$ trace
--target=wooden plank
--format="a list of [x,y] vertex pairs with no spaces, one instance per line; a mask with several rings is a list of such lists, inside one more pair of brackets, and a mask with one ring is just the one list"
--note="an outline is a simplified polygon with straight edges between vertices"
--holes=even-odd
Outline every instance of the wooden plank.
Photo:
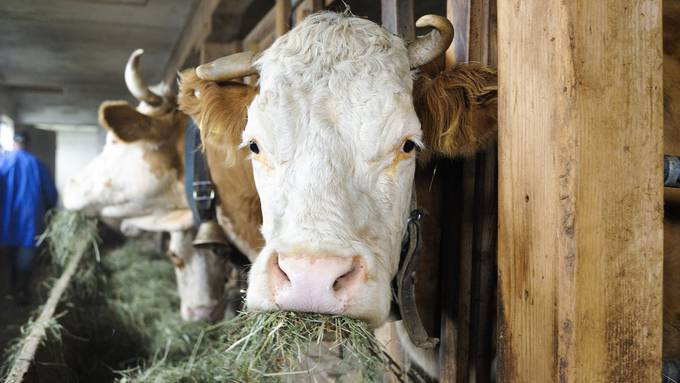
[[18,383],[22,382],[32,363],[38,347],[45,334],[47,325],[53,316],[60,299],[66,289],[78,266],[81,259],[87,252],[87,248],[91,243],[87,241],[81,241],[81,244],[76,248],[73,256],[69,261],[64,271],[50,291],[48,299],[42,309],[38,318],[31,327],[31,331],[26,337],[25,342],[16,358],[15,362],[6,378],[5,383]]
[[382,9],[382,23],[385,28],[391,32],[400,36],[407,41],[413,40],[415,37],[415,31],[414,8],[413,0],[381,0]]
[[320,11],[324,9],[326,1],[322,0],[309,0],[311,3],[311,9],[312,13],[315,13]]
[[660,381],[662,321],[662,87],[661,0],[625,0],[613,2],[532,0],[498,3],[499,93],[499,278],[501,305],[500,350],[500,379],[505,382],[653,382]]
[[469,365],[471,334],[472,293],[474,230],[475,218],[475,187],[477,175],[476,168],[476,158],[469,158],[464,160],[463,164],[461,206],[459,213],[461,217],[461,231],[459,251],[458,288],[458,297],[456,313],[456,331],[457,331],[455,348],[456,368],[456,380],[451,382],[469,382]]
[[[474,247],[472,253],[471,287],[470,338],[468,364],[470,382],[485,383],[489,381],[495,339],[493,337],[495,324],[492,319],[495,311],[496,268],[497,234],[497,145],[492,145],[484,151],[477,154],[475,161],[476,173],[474,190]],[[493,27],[496,19],[491,19],[491,12],[496,5],[494,0],[469,0],[469,21],[467,58],[469,62],[477,62],[494,65],[496,53],[491,53],[490,48],[495,37]],[[462,182],[472,182],[463,178]]]
[[253,46],[257,46],[257,52],[264,50],[267,47],[261,47],[260,42],[267,39],[269,37],[274,35],[275,31],[276,7],[272,7],[270,10],[250,32],[246,36],[243,40],[243,46],[250,50]]
[[324,9],[325,5],[324,0],[303,0],[296,6],[294,11],[295,17],[295,25],[296,25],[303,20],[308,16],[312,14],[320,11]]
[[470,20],[469,16],[470,0],[447,0],[447,17],[453,25],[454,29],[454,40],[445,53],[447,68],[457,62],[467,62],[469,49],[468,44],[469,38]]
[[472,263],[472,287],[470,323],[470,349],[469,353],[470,381],[481,383],[487,383],[490,379],[490,372],[493,355],[493,345],[495,341],[493,337],[495,305],[496,269],[497,213],[497,178],[496,145],[492,145],[476,156],[474,236],[474,243]]
[[275,25],[276,37],[279,37],[289,31],[290,27],[291,5],[291,0],[276,0],[275,11]]
[[224,43],[206,42],[202,47],[201,62],[203,63],[212,61],[218,58],[242,51],[242,46],[240,41],[233,41],[228,43]]
[[187,19],[179,40],[175,46],[171,55],[165,67],[162,79],[168,84],[174,83],[177,72],[182,69],[188,56],[195,50],[201,46],[211,32],[212,24],[212,16],[216,8],[219,4],[221,0],[201,0],[195,2],[192,14]]
[[446,180],[443,190],[445,197],[442,204],[442,238],[446,238],[441,244],[441,269],[440,273],[441,287],[441,314],[439,360],[440,373],[439,379],[441,383],[457,382],[457,358],[456,354],[458,333],[457,312],[457,301],[459,285],[457,278],[459,274],[458,259],[462,217],[460,213],[462,206],[461,200],[462,188],[462,183],[458,182],[462,177],[462,161],[441,161],[438,170],[440,177]]

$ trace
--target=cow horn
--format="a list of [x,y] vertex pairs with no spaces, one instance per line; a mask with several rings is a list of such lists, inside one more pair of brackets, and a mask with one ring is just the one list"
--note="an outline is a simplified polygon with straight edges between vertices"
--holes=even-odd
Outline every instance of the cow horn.
[[196,75],[201,79],[211,81],[224,81],[247,76],[252,75],[257,73],[253,65],[253,53],[247,51],[234,54],[217,59],[209,63],[201,65],[196,68]]
[[446,17],[431,15],[425,15],[418,19],[416,23],[416,27],[431,27],[435,28],[431,32],[424,36],[418,37],[407,45],[410,67],[414,69],[430,62],[446,51],[453,39],[454,31],[451,23]]
[[164,102],[163,97],[153,93],[144,83],[139,72],[139,64],[140,56],[144,53],[144,49],[138,49],[133,52],[128,60],[125,70],[125,81],[129,91],[135,98],[152,106],[159,106]]

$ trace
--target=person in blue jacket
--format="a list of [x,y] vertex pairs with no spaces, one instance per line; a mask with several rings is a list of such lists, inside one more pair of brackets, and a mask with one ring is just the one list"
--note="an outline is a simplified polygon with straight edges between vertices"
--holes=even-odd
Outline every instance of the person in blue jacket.
[[36,249],[36,237],[43,231],[44,215],[46,211],[56,206],[57,200],[57,192],[53,181],[45,165],[27,150],[30,138],[27,132],[17,132],[14,137],[14,150],[3,154],[0,158],[0,244],[10,256],[10,294],[14,296],[19,304],[29,303],[30,273]]

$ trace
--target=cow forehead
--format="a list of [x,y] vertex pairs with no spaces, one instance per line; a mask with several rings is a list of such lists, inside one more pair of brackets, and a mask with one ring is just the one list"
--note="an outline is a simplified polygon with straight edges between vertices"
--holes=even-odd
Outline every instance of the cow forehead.
[[260,88],[262,92],[270,91],[275,92],[292,87],[307,89],[327,88],[332,92],[342,93],[344,89],[362,84],[366,87],[375,89],[378,84],[386,92],[401,92],[410,93],[412,89],[412,82],[406,46],[401,39],[371,21],[338,13],[326,12],[310,16],[288,33],[277,40],[256,62],[260,75]]
[[283,95],[278,93],[276,102],[271,101],[266,93],[258,96],[251,105],[249,112],[249,119],[243,138],[245,142],[255,139],[268,150],[281,156],[280,160],[290,160],[293,151],[301,145],[306,145],[306,150],[327,150],[331,147],[344,147],[352,151],[351,155],[359,155],[367,159],[394,148],[407,136],[419,138],[421,134],[419,122],[415,112],[410,94],[397,93],[379,94],[366,93],[356,97],[341,98],[309,92],[290,89]]
[[251,105],[244,139],[259,138],[267,145],[280,146],[272,149],[278,153],[290,149],[290,145],[313,139],[315,135],[331,135],[347,139],[328,140],[328,145],[344,145],[348,142],[358,143],[359,148],[363,143],[371,147],[378,146],[379,152],[398,143],[404,135],[419,135],[420,131],[411,96],[413,83],[404,42],[376,24],[367,20],[335,13],[320,13],[310,17],[277,41],[257,62],[260,70],[260,92]]

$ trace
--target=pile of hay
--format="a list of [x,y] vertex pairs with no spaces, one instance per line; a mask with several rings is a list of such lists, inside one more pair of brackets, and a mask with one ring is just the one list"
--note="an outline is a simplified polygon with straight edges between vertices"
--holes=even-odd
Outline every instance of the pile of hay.
[[[150,244],[130,242],[114,250],[101,255],[94,245],[92,255],[83,259],[51,329],[44,347],[51,356],[43,366],[53,365],[49,373],[50,381],[117,381],[122,383],[145,382],[255,382],[295,381],[378,382],[395,368],[379,345],[373,333],[363,322],[341,316],[284,312],[262,313],[242,313],[234,319],[212,324],[186,323],[181,320],[173,266],[164,256],[151,248]],[[59,213],[53,217],[51,225],[44,238],[48,243],[51,258],[58,269],[67,263],[76,243],[83,240],[97,244],[96,223],[73,213]]]
[[169,360],[164,354],[145,367],[126,371],[120,382],[128,383],[155,382],[256,382],[303,381],[374,382],[383,381],[383,377],[387,372],[387,357],[381,349],[373,333],[363,322],[342,316],[286,312],[243,313],[234,319],[216,324],[204,329],[197,340],[194,349],[188,358],[178,361]]
[[[73,213],[58,213],[50,216],[48,228],[39,240],[39,244],[46,240],[49,253],[54,255],[50,258],[55,268],[55,276],[48,281],[53,283],[65,267],[69,260],[79,252],[91,246],[96,250],[98,241],[96,220],[87,218],[81,215]],[[63,360],[61,353],[56,351],[61,345],[63,327],[58,320],[66,314],[57,312],[54,316],[41,322],[37,319],[43,309],[42,305],[35,310],[26,324],[22,326],[20,335],[8,345],[4,351],[3,360],[0,366],[0,379],[5,380],[20,353],[27,341],[29,335],[37,328],[44,327],[45,335],[40,341],[41,346],[50,345],[50,349],[53,359],[59,361]]]

